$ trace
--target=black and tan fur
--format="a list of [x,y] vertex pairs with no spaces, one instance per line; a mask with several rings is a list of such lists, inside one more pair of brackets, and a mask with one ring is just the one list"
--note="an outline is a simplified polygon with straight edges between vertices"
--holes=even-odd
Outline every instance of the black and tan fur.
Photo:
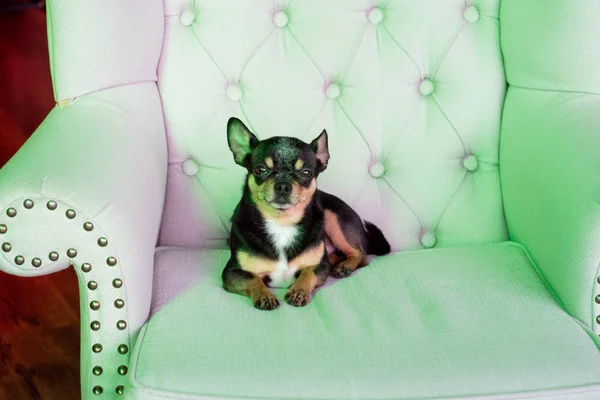
[[[295,279],[284,298],[292,306],[303,306],[309,303],[314,290],[324,284],[330,275],[337,278],[347,277],[358,268],[369,264],[367,254],[383,255],[389,253],[390,247],[380,230],[374,225],[361,219],[352,208],[340,199],[317,189],[317,176],[326,169],[329,159],[327,136],[325,129],[310,145],[296,138],[281,136],[259,141],[238,118],[230,118],[227,127],[228,142],[236,163],[248,170],[244,185],[242,197],[233,214],[230,240],[231,256],[222,274],[223,286],[227,291],[250,297],[257,309],[270,310],[279,307],[279,301],[267,287],[287,282],[286,274],[294,273],[288,278]],[[334,248],[328,255],[326,247]]]

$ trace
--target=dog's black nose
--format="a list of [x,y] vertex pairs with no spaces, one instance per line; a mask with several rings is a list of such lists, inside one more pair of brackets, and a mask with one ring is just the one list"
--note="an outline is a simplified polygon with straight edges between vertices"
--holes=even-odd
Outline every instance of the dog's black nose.
[[291,193],[292,189],[292,187],[290,183],[284,182],[279,182],[275,184],[275,192],[280,195],[287,195]]

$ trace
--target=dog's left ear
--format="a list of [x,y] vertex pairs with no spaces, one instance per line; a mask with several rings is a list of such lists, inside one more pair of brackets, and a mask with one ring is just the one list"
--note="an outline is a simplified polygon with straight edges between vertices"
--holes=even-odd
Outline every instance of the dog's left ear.
[[234,159],[237,164],[246,168],[246,162],[247,158],[252,152],[259,142],[255,135],[246,127],[242,121],[234,117],[228,119],[227,130],[228,145],[234,156]]
[[326,168],[330,157],[328,149],[328,139],[326,130],[324,129],[318,137],[312,141],[310,145],[313,150],[314,151],[318,161],[318,166],[319,172],[323,172]]

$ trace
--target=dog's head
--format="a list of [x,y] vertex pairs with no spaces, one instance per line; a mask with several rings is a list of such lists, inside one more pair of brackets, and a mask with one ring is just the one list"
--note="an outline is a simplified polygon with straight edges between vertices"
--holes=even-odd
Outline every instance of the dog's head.
[[284,213],[303,211],[312,198],[316,190],[316,177],[326,169],[329,158],[327,139],[327,133],[324,129],[321,134],[309,144],[293,137],[277,136],[261,141],[237,118],[231,118],[228,122],[227,129],[228,143],[234,157],[235,162],[248,170],[248,185],[252,199],[263,214],[274,216]]

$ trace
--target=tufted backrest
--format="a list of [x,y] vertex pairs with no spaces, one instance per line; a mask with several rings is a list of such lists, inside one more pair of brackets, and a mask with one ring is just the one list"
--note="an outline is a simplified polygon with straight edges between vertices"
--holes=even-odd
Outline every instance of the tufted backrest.
[[261,140],[273,136],[294,136],[309,142],[327,128],[331,157],[329,166],[318,182],[320,188],[344,199],[364,218],[377,224],[387,236],[394,251],[504,240],[506,236],[498,169],[499,128],[506,86],[499,40],[499,0],[388,0],[290,0],[209,0],[197,1],[165,0],[165,35],[158,71],[158,83],[163,103],[169,147],[168,187],[159,245],[225,248],[232,212],[240,197],[245,171],[235,164],[226,142],[226,121],[233,115],[243,120]]

